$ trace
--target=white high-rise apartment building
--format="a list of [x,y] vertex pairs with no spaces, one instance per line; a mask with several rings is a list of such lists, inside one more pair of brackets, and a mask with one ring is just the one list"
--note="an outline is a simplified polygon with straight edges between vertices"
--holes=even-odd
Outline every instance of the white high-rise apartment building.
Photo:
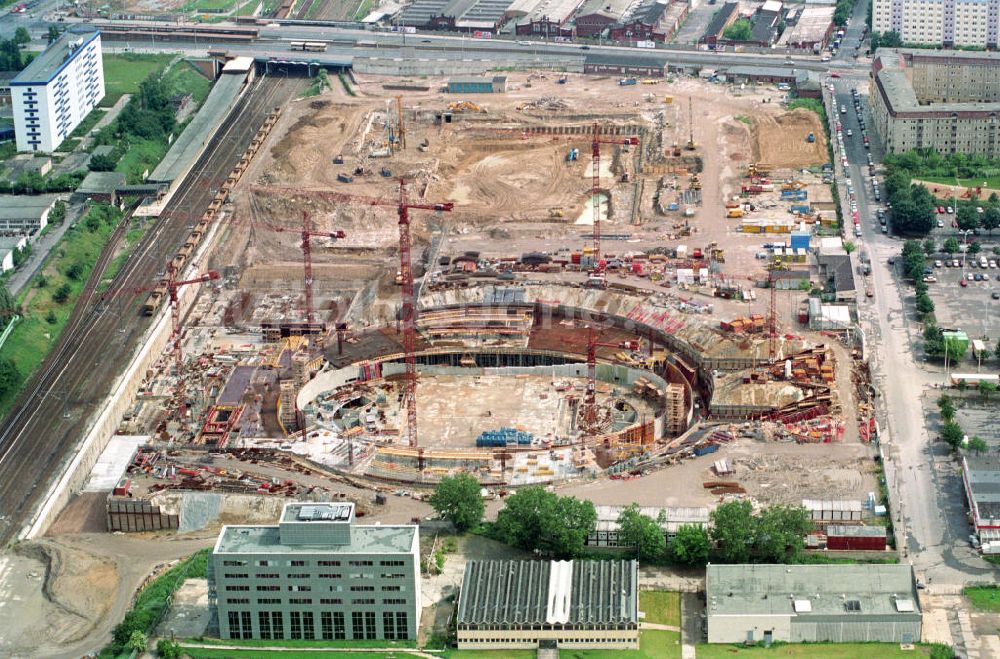
[[921,44],[996,48],[1000,31],[1000,0],[873,0],[872,28],[874,32],[897,32],[905,44]]
[[10,82],[15,123],[16,144],[18,151],[54,151],[62,142],[103,98],[105,91],[100,35],[98,31],[84,34],[66,33],[40,54]]

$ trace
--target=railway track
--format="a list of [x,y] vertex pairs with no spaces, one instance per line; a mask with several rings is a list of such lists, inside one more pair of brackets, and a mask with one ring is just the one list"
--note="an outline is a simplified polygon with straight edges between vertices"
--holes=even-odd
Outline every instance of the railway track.
[[[116,377],[123,371],[152,320],[142,315],[140,297],[130,298],[121,306],[95,303],[95,290],[111,260],[115,245],[129,225],[124,220],[102,253],[59,341],[0,428],[0,544],[8,544],[29,521],[35,508],[70,460],[73,449],[89,429],[88,422],[110,391]],[[262,78],[238,102],[152,228],[148,229],[110,285],[112,289],[138,288],[152,283],[187,237],[194,217],[199,217],[238,160],[270,110],[284,102],[303,82],[293,78]]]

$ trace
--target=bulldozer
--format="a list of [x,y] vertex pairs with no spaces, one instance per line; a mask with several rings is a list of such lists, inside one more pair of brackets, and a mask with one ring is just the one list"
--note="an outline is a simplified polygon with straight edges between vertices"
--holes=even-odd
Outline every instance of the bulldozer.
[[486,110],[480,106],[470,101],[462,101],[458,102],[453,102],[448,104],[448,109],[453,112],[467,112],[486,113]]
[[560,208],[549,208],[548,210],[549,218],[555,219],[564,217],[564,211]]
[[695,190],[699,190],[702,188],[700,180],[697,174],[693,174],[691,177],[690,186],[689,184],[690,189]]

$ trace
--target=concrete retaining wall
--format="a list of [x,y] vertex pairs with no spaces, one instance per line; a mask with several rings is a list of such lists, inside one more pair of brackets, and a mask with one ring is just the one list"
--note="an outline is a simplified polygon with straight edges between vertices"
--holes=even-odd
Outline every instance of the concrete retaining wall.
[[[354,70],[361,74],[386,75],[394,76],[407,75],[427,75],[431,76],[454,75],[473,75],[494,71],[499,63],[495,58],[484,57],[460,59],[449,59],[373,57],[355,57],[353,63]],[[530,57],[522,59],[511,59],[503,63],[505,68],[521,70],[556,70],[577,73],[583,73],[583,57],[571,57],[556,59],[543,57],[535,58]]]

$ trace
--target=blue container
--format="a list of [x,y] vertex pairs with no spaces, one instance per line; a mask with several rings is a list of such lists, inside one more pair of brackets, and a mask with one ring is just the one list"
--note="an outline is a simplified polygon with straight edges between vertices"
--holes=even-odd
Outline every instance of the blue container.
[[791,240],[790,245],[792,249],[809,249],[811,236],[808,232],[796,231],[791,233]]
[[709,444],[702,446],[694,448],[694,454],[697,456],[701,456],[709,454],[716,452],[719,448],[719,444]]

